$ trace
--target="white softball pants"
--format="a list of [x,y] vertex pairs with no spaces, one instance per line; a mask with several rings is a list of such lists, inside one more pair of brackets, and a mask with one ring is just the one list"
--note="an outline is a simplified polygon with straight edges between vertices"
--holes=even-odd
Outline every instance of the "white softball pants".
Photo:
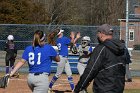
[[44,74],[36,75],[32,74],[34,73],[29,73],[27,83],[28,81],[28,85],[30,89],[31,89],[33,93],[48,93],[49,85],[49,81],[48,74],[42,73]]
[[55,75],[55,76],[59,78],[63,72],[64,68],[65,70],[65,71],[68,77],[72,75],[72,74],[69,62],[67,57],[64,57],[60,55],[60,62],[57,62],[58,66],[57,67],[57,71]]

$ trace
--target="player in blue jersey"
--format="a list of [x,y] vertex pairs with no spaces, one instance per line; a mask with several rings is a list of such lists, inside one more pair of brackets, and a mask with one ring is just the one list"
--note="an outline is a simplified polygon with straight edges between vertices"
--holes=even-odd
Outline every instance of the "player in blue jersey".
[[64,69],[65,69],[65,71],[68,77],[68,80],[70,84],[71,90],[75,89],[74,88],[74,84],[73,81],[72,74],[70,66],[68,59],[68,47],[70,43],[72,43],[76,42],[76,40],[80,37],[77,36],[74,40],[74,35],[75,34],[71,33],[70,38],[63,36],[63,34],[64,30],[60,29],[59,30],[57,35],[58,37],[56,41],[56,42],[58,49],[60,58],[60,62],[58,63],[57,70],[56,74],[54,75],[51,81],[49,87],[51,91],[52,89],[52,87],[55,82],[61,75]]
[[48,75],[50,74],[52,61],[53,60],[57,62],[61,61],[60,60],[60,58],[57,54],[57,53],[51,45],[45,44],[45,39],[46,35],[42,32],[43,31],[37,30],[34,34],[33,42],[31,46],[26,47],[26,48],[22,56],[22,59],[16,64],[14,68],[11,72],[10,76],[11,76],[20,68],[27,62],[28,62],[29,68],[28,83],[29,88],[30,88],[33,93],[48,93],[49,84],[49,80]]

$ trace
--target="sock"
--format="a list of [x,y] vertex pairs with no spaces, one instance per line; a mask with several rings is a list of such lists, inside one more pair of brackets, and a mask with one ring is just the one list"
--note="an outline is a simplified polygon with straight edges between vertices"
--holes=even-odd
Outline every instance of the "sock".
[[53,77],[49,85],[49,88],[53,88],[52,87],[58,78],[59,77],[54,76]]
[[71,88],[73,91],[74,87],[73,78],[70,76],[69,75],[68,80]]
[[10,73],[9,72],[9,66],[6,66],[6,74]]

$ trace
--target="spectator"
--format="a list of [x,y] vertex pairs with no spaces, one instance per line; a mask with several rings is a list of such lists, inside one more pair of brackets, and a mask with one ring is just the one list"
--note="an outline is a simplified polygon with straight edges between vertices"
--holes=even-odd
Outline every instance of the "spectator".
[[[124,81],[128,82],[132,82],[131,72],[130,72],[129,68],[129,64],[132,63],[131,58],[129,54],[129,52],[127,48],[125,48],[125,52],[126,62],[126,73],[125,77],[126,75],[126,80]],[[124,40],[120,40],[123,41],[121,42],[125,44],[125,41]]]

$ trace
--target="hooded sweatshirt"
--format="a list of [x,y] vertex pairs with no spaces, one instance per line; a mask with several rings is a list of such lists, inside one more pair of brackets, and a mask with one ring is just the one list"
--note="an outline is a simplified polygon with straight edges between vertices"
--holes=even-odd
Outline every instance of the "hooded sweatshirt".
[[87,88],[91,81],[94,79],[93,85],[93,89],[94,93],[123,93],[125,81],[125,59],[124,55],[125,47],[123,43],[119,40],[113,39],[115,40],[111,39],[113,40],[107,40],[97,45],[93,51],[90,58],[86,68],[83,74],[80,78],[80,79],[75,88],[74,92],[77,93],[82,90]]

